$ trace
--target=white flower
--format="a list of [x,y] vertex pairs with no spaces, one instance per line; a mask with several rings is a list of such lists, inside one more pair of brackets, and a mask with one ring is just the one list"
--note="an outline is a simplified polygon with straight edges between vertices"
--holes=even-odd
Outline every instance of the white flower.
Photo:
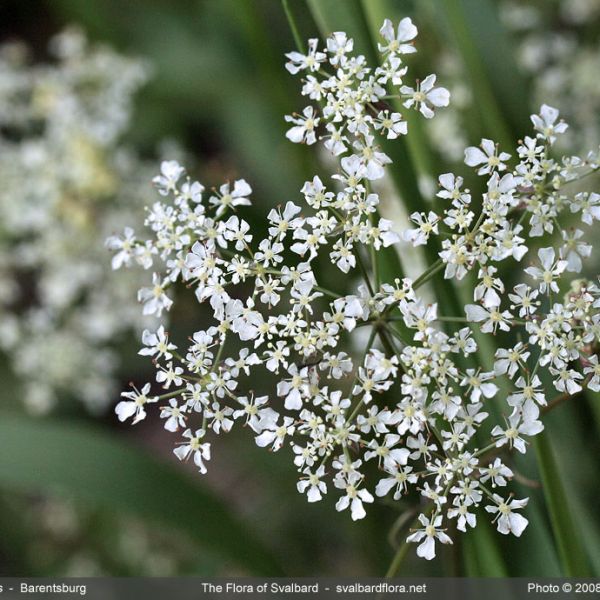
[[592,246],[582,241],[578,241],[585,233],[577,228],[570,233],[563,229],[562,234],[564,245],[561,249],[560,253],[560,257],[567,261],[566,271],[580,273],[583,267],[582,258],[586,258],[590,256],[592,251]]
[[513,473],[510,469],[503,464],[500,458],[496,458],[493,464],[491,464],[487,467],[478,467],[481,474],[479,482],[484,483],[490,480],[492,487],[501,486],[507,486],[507,479],[512,479]]
[[210,443],[200,443],[205,435],[205,431],[200,429],[193,433],[189,428],[181,435],[188,440],[182,443],[174,449],[174,453],[180,460],[184,461],[193,455],[194,462],[199,469],[200,473],[205,474],[207,470],[204,463],[205,460],[210,460]]
[[583,375],[573,369],[570,369],[565,366],[559,369],[552,367],[549,368],[550,372],[556,377],[554,384],[558,391],[565,392],[571,395],[575,394],[582,390],[582,386],[577,382],[583,380]]
[[288,367],[288,372],[292,379],[280,381],[277,385],[277,395],[285,398],[285,408],[289,410],[300,410],[303,404],[302,400],[303,394],[306,394],[308,390],[308,382],[307,378],[308,370],[307,368],[298,369],[297,365],[293,364]]
[[495,354],[494,371],[496,375],[507,374],[512,378],[517,372],[521,366],[525,364],[527,359],[531,353],[527,351],[523,343],[519,342],[514,347],[509,349],[499,348]]
[[157,402],[158,398],[148,396],[150,389],[150,384],[148,383],[143,386],[141,392],[133,386],[133,391],[121,393],[121,397],[129,399],[118,402],[115,408],[115,412],[121,422],[133,416],[134,418],[132,422],[134,424],[146,418],[145,404]]
[[295,124],[286,133],[286,137],[291,141],[295,143],[305,143],[309,145],[314,144],[316,140],[315,128],[318,126],[320,119],[317,117],[313,107],[308,105],[303,111],[303,115],[288,116],[284,117],[286,121]]
[[555,142],[557,134],[562,134],[567,130],[568,125],[562,121],[556,122],[558,118],[559,114],[558,110],[547,105],[543,104],[540,109],[540,114],[531,115],[531,120],[536,131],[538,131],[538,138],[547,141],[551,144]]
[[449,91],[443,87],[434,87],[436,80],[436,75],[431,74],[418,84],[416,90],[408,86],[403,86],[399,89],[402,94],[409,97],[404,103],[404,107],[411,108],[414,104],[425,118],[432,118],[434,115],[434,108],[448,106],[450,97]]
[[269,227],[269,234],[275,238],[282,239],[284,238],[290,228],[295,229],[301,221],[292,219],[301,212],[301,208],[292,202],[287,202],[282,213],[278,210],[272,208],[267,217],[268,221],[273,226]]
[[383,53],[390,53],[407,54],[416,52],[414,45],[410,43],[417,36],[418,31],[409,17],[404,17],[399,24],[395,33],[392,22],[388,19],[385,19],[383,24],[379,31],[382,37],[386,40],[387,44],[378,44],[379,51]]
[[185,406],[179,406],[177,400],[174,398],[169,401],[169,405],[162,408],[160,415],[160,418],[166,419],[164,427],[167,430],[171,432],[176,432],[181,427],[185,427],[186,421]]
[[249,233],[250,229],[250,225],[245,220],[239,219],[237,215],[233,215],[225,222],[226,230],[222,233],[226,240],[231,241],[235,241],[235,249],[239,252],[244,250],[252,240],[253,236]]
[[391,489],[394,489],[393,499],[398,500],[403,494],[407,492],[409,483],[416,483],[418,480],[418,476],[410,473],[414,469],[409,466],[401,468],[395,463],[384,469],[389,476],[382,479],[378,482],[374,493],[379,497],[387,495]]
[[497,145],[491,140],[484,138],[481,141],[481,149],[476,147],[470,147],[465,150],[465,164],[472,167],[482,165],[477,172],[479,175],[488,174],[495,170],[502,171],[506,169],[505,161],[509,159],[510,155],[504,152],[498,153]]
[[416,229],[409,229],[404,231],[402,236],[404,240],[410,243],[414,246],[425,245],[432,233],[436,235],[439,233],[438,227],[439,219],[438,215],[431,210],[428,214],[415,212],[410,215],[411,220],[418,226]]
[[172,161],[163,161],[160,166],[161,174],[153,179],[153,183],[157,186],[159,193],[164,196],[168,195],[176,190],[177,183],[186,170],[175,160]]
[[331,55],[329,60],[332,65],[338,65],[343,66],[346,61],[346,54],[352,52],[354,45],[353,39],[347,37],[346,32],[333,32],[327,39],[326,43],[327,47],[327,50]]
[[465,204],[469,204],[471,201],[471,196],[468,190],[462,191],[463,178],[452,173],[446,173],[439,176],[438,180],[439,184],[442,189],[436,194],[436,196],[443,199],[452,200],[452,203]]
[[183,368],[177,366],[173,366],[173,362],[169,362],[166,368],[161,366],[159,370],[156,375],[156,381],[163,384],[164,389],[167,389],[174,383],[177,387],[182,385],[183,381],[181,377],[183,373]]
[[540,260],[542,268],[536,267],[530,267],[524,270],[536,281],[539,281],[539,289],[541,293],[546,293],[552,291],[558,293],[559,289],[556,279],[564,272],[568,264],[566,260],[556,260],[556,253],[553,247],[538,249],[538,256]]
[[327,493],[327,488],[326,484],[322,479],[325,474],[325,468],[321,465],[314,473],[309,469],[303,470],[304,478],[297,482],[297,488],[300,493],[306,493],[308,502],[311,503],[319,501],[322,499],[322,495]]
[[222,431],[225,432],[229,432],[233,426],[234,422],[230,417],[233,415],[233,409],[226,406],[222,406],[217,402],[213,402],[212,405],[204,410],[204,415],[207,419],[208,425],[214,432],[218,434]]
[[395,139],[402,135],[407,135],[408,131],[408,126],[402,115],[400,113],[394,112],[390,113],[388,110],[384,110],[377,115],[377,119],[374,123],[374,129],[386,134],[386,139]]
[[169,361],[173,356],[171,352],[177,348],[175,345],[169,342],[168,336],[163,325],[161,325],[154,333],[144,329],[142,336],[142,343],[146,346],[137,353],[144,356],[156,356],[156,358],[164,358]]
[[275,422],[269,423],[268,427],[263,430],[255,439],[256,443],[259,447],[265,447],[270,446],[273,451],[279,450],[282,446],[286,436],[293,435],[295,430],[294,421],[291,417],[284,417],[283,422],[280,426]]
[[526,402],[532,400],[543,406],[547,404],[541,381],[537,375],[534,375],[530,378],[526,379],[520,376],[515,385],[519,388],[519,391],[511,394],[507,399],[507,403],[511,406],[521,406]]
[[366,512],[362,503],[370,503],[374,502],[374,498],[366,489],[358,487],[362,480],[362,476],[355,472],[350,472],[347,477],[337,476],[333,483],[336,487],[345,491],[345,495],[340,498],[336,504],[336,509],[339,513],[349,507],[351,510],[351,517],[354,521],[362,519],[366,516]]
[[593,391],[598,392],[600,391],[600,366],[599,361],[597,355],[593,355],[587,358],[587,365],[584,369],[584,373],[588,376],[592,376],[587,385],[588,388]]
[[452,540],[440,527],[442,523],[442,515],[435,515],[428,519],[425,515],[420,514],[418,518],[423,528],[417,530],[407,537],[407,542],[421,542],[417,548],[417,555],[427,560],[431,560],[436,556],[435,549],[435,538],[444,544],[453,544]]
[[534,290],[526,284],[517,284],[514,288],[514,292],[507,295],[513,304],[509,307],[513,310],[519,307],[519,316],[521,318],[530,316],[535,313],[540,302],[536,300],[539,294],[538,290]]
[[377,458],[379,466],[383,465],[383,468],[387,470],[392,469],[396,466],[405,466],[411,451],[405,448],[396,448],[400,440],[400,436],[395,434],[385,434],[384,442],[381,446],[376,439],[372,439],[368,447],[369,449],[365,454],[365,460],[369,460],[372,458]]
[[491,433],[492,436],[497,438],[495,446],[500,447],[507,444],[511,447],[515,447],[519,452],[524,453],[526,452],[525,440],[520,435],[534,436],[541,432],[544,428],[543,424],[538,420],[539,410],[533,401],[527,401],[520,407],[516,407],[508,419],[508,426],[505,430],[498,426],[494,427]]
[[111,265],[113,270],[118,270],[124,265],[128,266],[131,262],[131,259],[134,255],[136,247],[136,239],[134,230],[130,227],[125,227],[124,230],[123,237],[117,236],[111,236],[106,240],[105,244],[110,250],[118,252],[112,257]]
[[[384,177],[391,159],[377,147],[376,133],[391,140],[408,132],[403,114],[384,107],[388,94],[399,88],[404,105],[432,118],[436,107],[448,105],[449,91],[437,87],[435,74],[409,88],[403,54],[412,52],[416,29],[408,18],[395,29],[387,19],[382,26],[382,65],[370,65],[364,56],[353,54],[353,41],[340,31],[327,39],[327,52],[319,52],[317,39],[309,41],[307,54],[291,52],[286,69],[303,75],[302,94],[321,106],[318,116],[312,105],[286,119],[292,125],[286,136],[294,142],[322,143],[334,160],[333,192],[316,175],[302,186],[301,204],[289,201],[270,209],[262,238],[237,209],[249,204],[250,186],[243,180],[223,185],[209,198],[203,198],[204,185],[186,178],[177,163],[165,163],[156,185],[168,200],[155,202],[146,214],[151,239],[138,239],[131,229],[109,240],[115,267],[135,263],[153,270],[153,286],[139,291],[145,313],[158,315],[172,303],[165,290],[183,279],[202,306],[211,325],[194,333],[183,351],[177,353],[162,324],[144,330],[142,354],[153,357],[157,381],[167,390],[161,413],[168,431],[187,430],[175,453],[182,459],[193,456],[202,473],[211,451],[203,436],[229,432],[237,421],[251,429],[257,445],[275,452],[289,443],[299,476],[297,488],[311,502],[321,501],[330,480],[342,492],[335,509],[349,509],[353,520],[362,519],[374,499],[370,489],[374,460],[382,473],[373,481],[375,494],[400,499],[416,492],[435,505],[433,516],[419,515],[421,526],[407,540],[418,543],[417,554],[431,560],[435,555],[435,542],[452,543],[441,523],[455,518],[455,532],[477,526],[475,511],[489,487],[505,486],[514,474],[498,457],[491,464],[485,458],[490,447],[527,451],[528,437],[543,431],[539,407],[547,404],[543,382],[550,375],[557,390],[573,395],[585,386],[600,391],[600,370],[595,344],[600,337],[600,286],[574,277],[591,251],[579,229],[567,230],[560,221],[570,209],[588,225],[600,217],[600,196],[564,185],[598,169],[598,156],[552,158],[548,148],[564,126],[547,106],[533,119],[538,135],[518,143],[515,168],[491,139],[465,151],[465,161],[484,177],[477,198],[453,172],[440,175],[436,200],[410,214],[412,225],[401,237],[415,246],[428,244],[430,236],[439,237],[423,256],[429,261],[414,280],[390,274],[381,251],[400,243],[389,219],[381,218],[387,186],[370,184]],[[527,502],[494,497],[490,508],[501,532],[520,535],[527,521],[514,512]],[[117,407],[118,418],[144,418],[150,385],[126,394]],[[469,327],[453,325],[466,321],[438,289],[441,270],[449,286],[459,285]],[[480,324],[482,344],[486,333],[513,340],[503,344],[489,338],[495,350],[492,367],[478,356],[474,322]],[[552,241],[538,251],[539,265],[524,268],[522,258],[542,235]],[[52,340],[46,361],[18,360],[30,374],[42,369],[63,346]],[[501,402],[512,411],[502,426],[483,405]],[[403,267],[412,272],[412,253],[402,257]],[[535,289],[523,282],[525,272],[537,282]],[[431,302],[429,289],[434,281],[438,302]],[[35,322],[44,334],[44,317]],[[509,385],[501,394],[500,380]]]
[[467,532],[467,525],[473,529],[476,525],[476,517],[475,513],[469,512],[469,508],[473,506],[472,501],[460,501],[458,497],[456,497],[453,507],[448,509],[447,513],[449,518],[457,518],[457,529],[463,532]]
[[288,71],[294,75],[303,70],[308,70],[312,72],[318,71],[322,62],[326,60],[326,54],[322,52],[318,51],[318,38],[313,38],[308,40],[308,54],[306,55],[296,51],[291,52],[284,55],[290,60],[285,66]]
[[513,317],[509,311],[501,311],[495,307],[489,309],[479,305],[468,304],[465,307],[466,318],[471,322],[484,322],[481,326],[481,331],[485,333],[495,333],[498,327],[504,331],[510,331],[510,321]]
[[509,499],[505,500],[500,496],[494,493],[493,498],[496,504],[486,506],[485,509],[488,513],[496,514],[497,528],[499,532],[506,535],[510,533],[519,538],[528,524],[528,520],[520,514],[514,512],[514,510],[524,508],[528,502],[528,498],[520,500],[515,499],[511,500]]
[[487,399],[494,397],[498,391],[498,386],[490,381],[494,378],[494,372],[480,372],[479,370],[471,369],[466,369],[466,377],[461,381],[461,385],[468,386],[470,393],[469,398],[471,403],[478,403],[482,396]]
[[504,285],[501,279],[493,276],[497,273],[496,267],[491,266],[487,267],[482,267],[479,272],[478,276],[480,280],[479,284],[475,288],[473,298],[476,302],[481,301],[485,308],[491,309],[499,307],[501,303],[501,298],[500,294],[504,293]]
[[250,426],[255,433],[260,433],[265,429],[269,429],[276,422],[279,415],[274,410],[267,406],[268,396],[255,397],[251,396],[249,400],[246,396],[237,398],[237,402],[243,407],[234,411],[233,415],[234,419],[243,418],[246,425]]
[[218,194],[210,197],[208,202],[217,207],[216,216],[221,216],[229,207],[246,206],[252,205],[248,197],[252,192],[250,185],[243,179],[235,181],[232,190],[228,182],[220,186]]
[[581,211],[581,218],[582,222],[588,225],[592,225],[594,220],[600,221],[600,194],[596,193],[581,192],[576,195],[574,200],[570,206],[571,212],[575,213]]
[[174,302],[165,294],[165,288],[170,282],[166,280],[161,281],[160,275],[154,272],[152,279],[153,287],[149,288],[141,288],[138,292],[138,300],[144,304],[143,311],[143,315],[152,315],[161,316],[163,309],[169,310]]

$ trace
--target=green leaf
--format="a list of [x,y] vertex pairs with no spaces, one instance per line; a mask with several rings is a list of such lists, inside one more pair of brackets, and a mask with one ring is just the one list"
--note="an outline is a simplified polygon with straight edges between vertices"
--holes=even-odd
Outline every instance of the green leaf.
[[552,527],[557,546],[560,559],[566,576],[586,577],[590,575],[587,557],[582,544],[581,537],[572,516],[572,508],[569,503],[568,495],[562,480],[549,438],[545,431],[534,437],[533,443],[542,480],[544,496],[549,510]]
[[33,420],[20,416],[3,413],[0,419],[0,489],[30,493],[49,491],[67,494],[75,500],[99,507],[131,514],[179,530],[198,543],[253,573],[265,576],[279,575],[283,572],[276,559],[244,524],[228,511],[223,501],[203,489],[190,477],[111,435],[75,422],[59,422],[51,420]]

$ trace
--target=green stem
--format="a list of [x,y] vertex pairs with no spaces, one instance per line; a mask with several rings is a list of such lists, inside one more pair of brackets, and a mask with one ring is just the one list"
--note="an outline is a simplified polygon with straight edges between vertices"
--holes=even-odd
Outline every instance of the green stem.
[[291,31],[298,51],[303,54],[305,53],[304,45],[303,40],[299,32],[295,18],[289,6],[288,0],[282,0],[282,5]]
[[419,276],[413,283],[413,289],[415,290],[422,286],[428,281],[439,271],[445,266],[442,259],[438,259]]
[[369,277],[368,272],[360,254],[359,248],[354,248],[353,252],[356,258],[357,264],[371,296],[375,296],[375,292]]
[[[384,577],[389,578],[396,576],[408,551],[409,543],[405,540],[399,547],[392,560]],[[423,514],[428,515],[434,509],[434,503],[431,503],[423,512]],[[409,530],[419,523],[417,516],[411,523]]]
[[[368,352],[372,346],[375,336],[377,333],[377,327],[374,326],[370,333],[369,339],[365,347],[365,351],[362,358],[360,363],[358,363],[357,367],[356,376],[354,382],[355,384],[358,380],[358,375],[359,369],[364,363],[366,356]],[[351,423],[357,415],[364,402],[364,396],[362,396],[356,405],[353,409],[349,417],[346,421],[347,423]]]

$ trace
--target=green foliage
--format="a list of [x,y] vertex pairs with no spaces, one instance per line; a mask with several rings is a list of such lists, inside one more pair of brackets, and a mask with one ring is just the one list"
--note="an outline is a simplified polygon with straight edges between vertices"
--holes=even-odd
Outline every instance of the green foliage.
[[535,437],[533,442],[535,449],[547,504],[562,566],[566,576],[579,577],[590,577],[588,562],[582,543],[581,535],[577,528],[572,515],[572,509],[559,467],[556,462],[547,431],[545,431]]
[[179,530],[191,539],[251,573],[265,575],[277,575],[283,573],[278,561],[251,530],[228,510],[222,501],[201,487],[190,477],[153,458],[150,454],[100,430],[64,420],[59,422],[51,420],[36,421],[4,412],[0,419],[0,489],[32,493],[47,491],[67,493],[69,497],[84,503],[144,518],[156,524]]

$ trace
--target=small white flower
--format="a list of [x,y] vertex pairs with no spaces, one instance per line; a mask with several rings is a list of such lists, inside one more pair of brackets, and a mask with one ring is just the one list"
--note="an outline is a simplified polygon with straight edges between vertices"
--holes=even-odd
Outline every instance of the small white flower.
[[534,436],[541,432],[544,428],[543,424],[538,420],[539,410],[533,401],[527,401],[520,407],[516,407],[508,419],[507,428],[503,429],[499,426],[495,426],[491,433],[492,436],[497,438],[495,446],[500,447],[507,444],[511,447],[515,447],[520,453],[526,453],[526,442],[520,435]]
[[320,64],[326,60],[326,54],[322,52],[318,51],[318,38],[313,38],[308,40],[308,54],[305,55],[299,52],[295,51],[288,53],[285,56],[290,60],[285,66],[288,71],[294,75],[303,70],[307,70],[314,73],[320,69]]
[[305,469],[303,472],[304,477],[297,483],[297,488],[300,493],[306,493],[308,502],[311,503],[319,501],[322,499],[322,495],[327,493],[327,488],[326,484],[322,479],[325,474],[325,468],[321,465],[314,473],[309,469]]
[[531,120],[536,131],[538,131],[538,138],[547,141],[552,145],[556,139],[556,135],[564,133],[567,129],[568,125],[562,121],[556,122],[558,118],[559,114],[558,110],[547,105],[543,104],[540,109],[540,114],[531,115]]
[[495,520],[497,523],[497,530],[504,535],[511,533],[519,538],[528,524],[528,520],[520,514],[513,512],[517,509],[520,509],[526,506],[528,502],[528,498],[520,500],[515,499],[511,500],[509,499],[505,500],[500,496],[494,493],[493,498],[496,504],[486,506],[485,509],[488,513],[496,514]]
[[510,331],[510,321],[513,317],[509,311],[501,311],[495,307],[488,309],[480,305],[468,304],[465,308],[466,317],[471,322],[484,322],[481,326],[481,331],[485,333],[495,333],[498,328],[504,331]]
[[589,389],[596,392],[600,392],[600,366],[599,361],[597,355],[593,355],[587,358],[587,365],[584,369],[584,374],[591,377],[587,385]]
[[553,247],[538,249],[538,255],[542,268],[536,267],[530,267],[524,270],[536,281],[539,281],[539,289],[541,293],[548,293],[551,291],[558,293],[559,289],[556,279],[566,270],[568,263],[566,260],[556,260],[556,253]]
[[303,111],[303,115],[289,116],[284,117],[286,121],[295,124],[286,133],[286,137],[291,141],[295,143],[305,143],[309,145],[316,143],[316,137],[315,130],[318,125],[320,120],[317,116],[312,106],[308,106]]
[[442,519],[441,515],[433,516],[429,519],[421,513],[418,518],[423,528],[417,530],[407,537],[407,542],[421,542],[417,548],[417,555],[427,560],[431,560],[436,556],[435,549],[435,540],[437,539],[444,544],[452,544],[453,542],[441,527]]
[[163,161],[160,166],[161,174],[157,176],[153,179],[153,183],[157,186],[159,193],[164,196],[168,195],[176,190],[177,183],[186,170],[175,160],[171,161]]
[[210,443],[201,443],[206,431],[200,429],[193,433],[189,428],[181,435],[188,440],[183,442],[174,449],[174,453],[180,460],[184,461],[193,455],[194,462],[199,469],[200,473],[205,474],[207,471],[204,461],[210,459]]
[[418,30],[409,17],[405,17],[399,23],[396,32],[390,19],[385,19],[383,24],[379,31],[382,37],[386,40],[387,44],[378,44],[379,51],[383,53],[403,54],[407,54],[416,52],[414,45],[410,43],[418,35]]
[[136,238],[134,230],[129,227],[125,227],[124,230],[123,237],[117,236],[111,236],[106,240],[105,244],[110,250],[118,252],[112,257],[111,265],[113,270],[118,270],[124,265],[129,266],[131,262],[131,258],[134,256],[136,248]]
[[144,356],[154,356],[157,358],[164,358],[169,361],[173,356],[171,351],[177,348],[175,345],[169,342],[168,336],[163,325],[161,325],[154,333],[144,329],[142,336],[142,343],[146,346],[137,353]]
[[128,399],[121,401],[115,406],[115,412],[121,422],[133,416],[134,417],[132,423],[135,424],[146,418],[145,404],[157,402],[158,398],[148,396],[150,389],[150,384],[148,383],[143,386],[141,391],[133,386],[133,391],[121,393],[121,397]]
[[495,170],[502,171],[506,169],[505,161],[509,159],[510,155],[504,152],[498,153],[497,145],[491,140],[484,138],[481,141],[481,149],[476,147],[470,147],[465,150],[465,164],[472,167],[482,165],[477,172],[480,175],[489,174]]
[[180,427],[185,427],[186,421],[185,406],[179,406],[177,400],[174,398],[169,401],[169,405],[162,408],[160,415],[160,418],[166,419],[165,421],[164,428],[170,432],[174,432],[178,431]]
[[218,194],[211,196],[208,201],[213,205],[217,207],[216,216],[220,216],[231,207],[246,206],[252,205],[249,197],[252,192],[252,187],[243,179],[234,181],[233,190],[228,182],[220,186]]
[[400,87],[400,92],[409,98],[404,103],[405,107],[410,108],[414,105],[421,113],[425,117],[429,119],[434,116],[434,108],[449,106],[450,92],[445,87],[435,87],[436,75],[431,74],[418,84],[416,89],[406,86]]
[[171,283],[167,280],[161,280],[160,275],[155,272],[152,277],[153,286],[151,288],[143,287],[138,292],[138,301],[143,302],[143,315],[152,315],[161,316],[163,309],[169,310],[174,302],[169,298],[165,292],[165,287]]
[[353,521],[360,520],[366,516],[366,512],[362,503],[371,503],[375,501],[373,497],[365,488],[358,488],[362,480],[362,476],[355,472],[351,472],[345,477],[341,476],[337,476],[333,483],[336,487],[345,491],[345,495],[340,498],[336,504],[336,509],[339,513],[349,507],[351,510],[351,517]]

